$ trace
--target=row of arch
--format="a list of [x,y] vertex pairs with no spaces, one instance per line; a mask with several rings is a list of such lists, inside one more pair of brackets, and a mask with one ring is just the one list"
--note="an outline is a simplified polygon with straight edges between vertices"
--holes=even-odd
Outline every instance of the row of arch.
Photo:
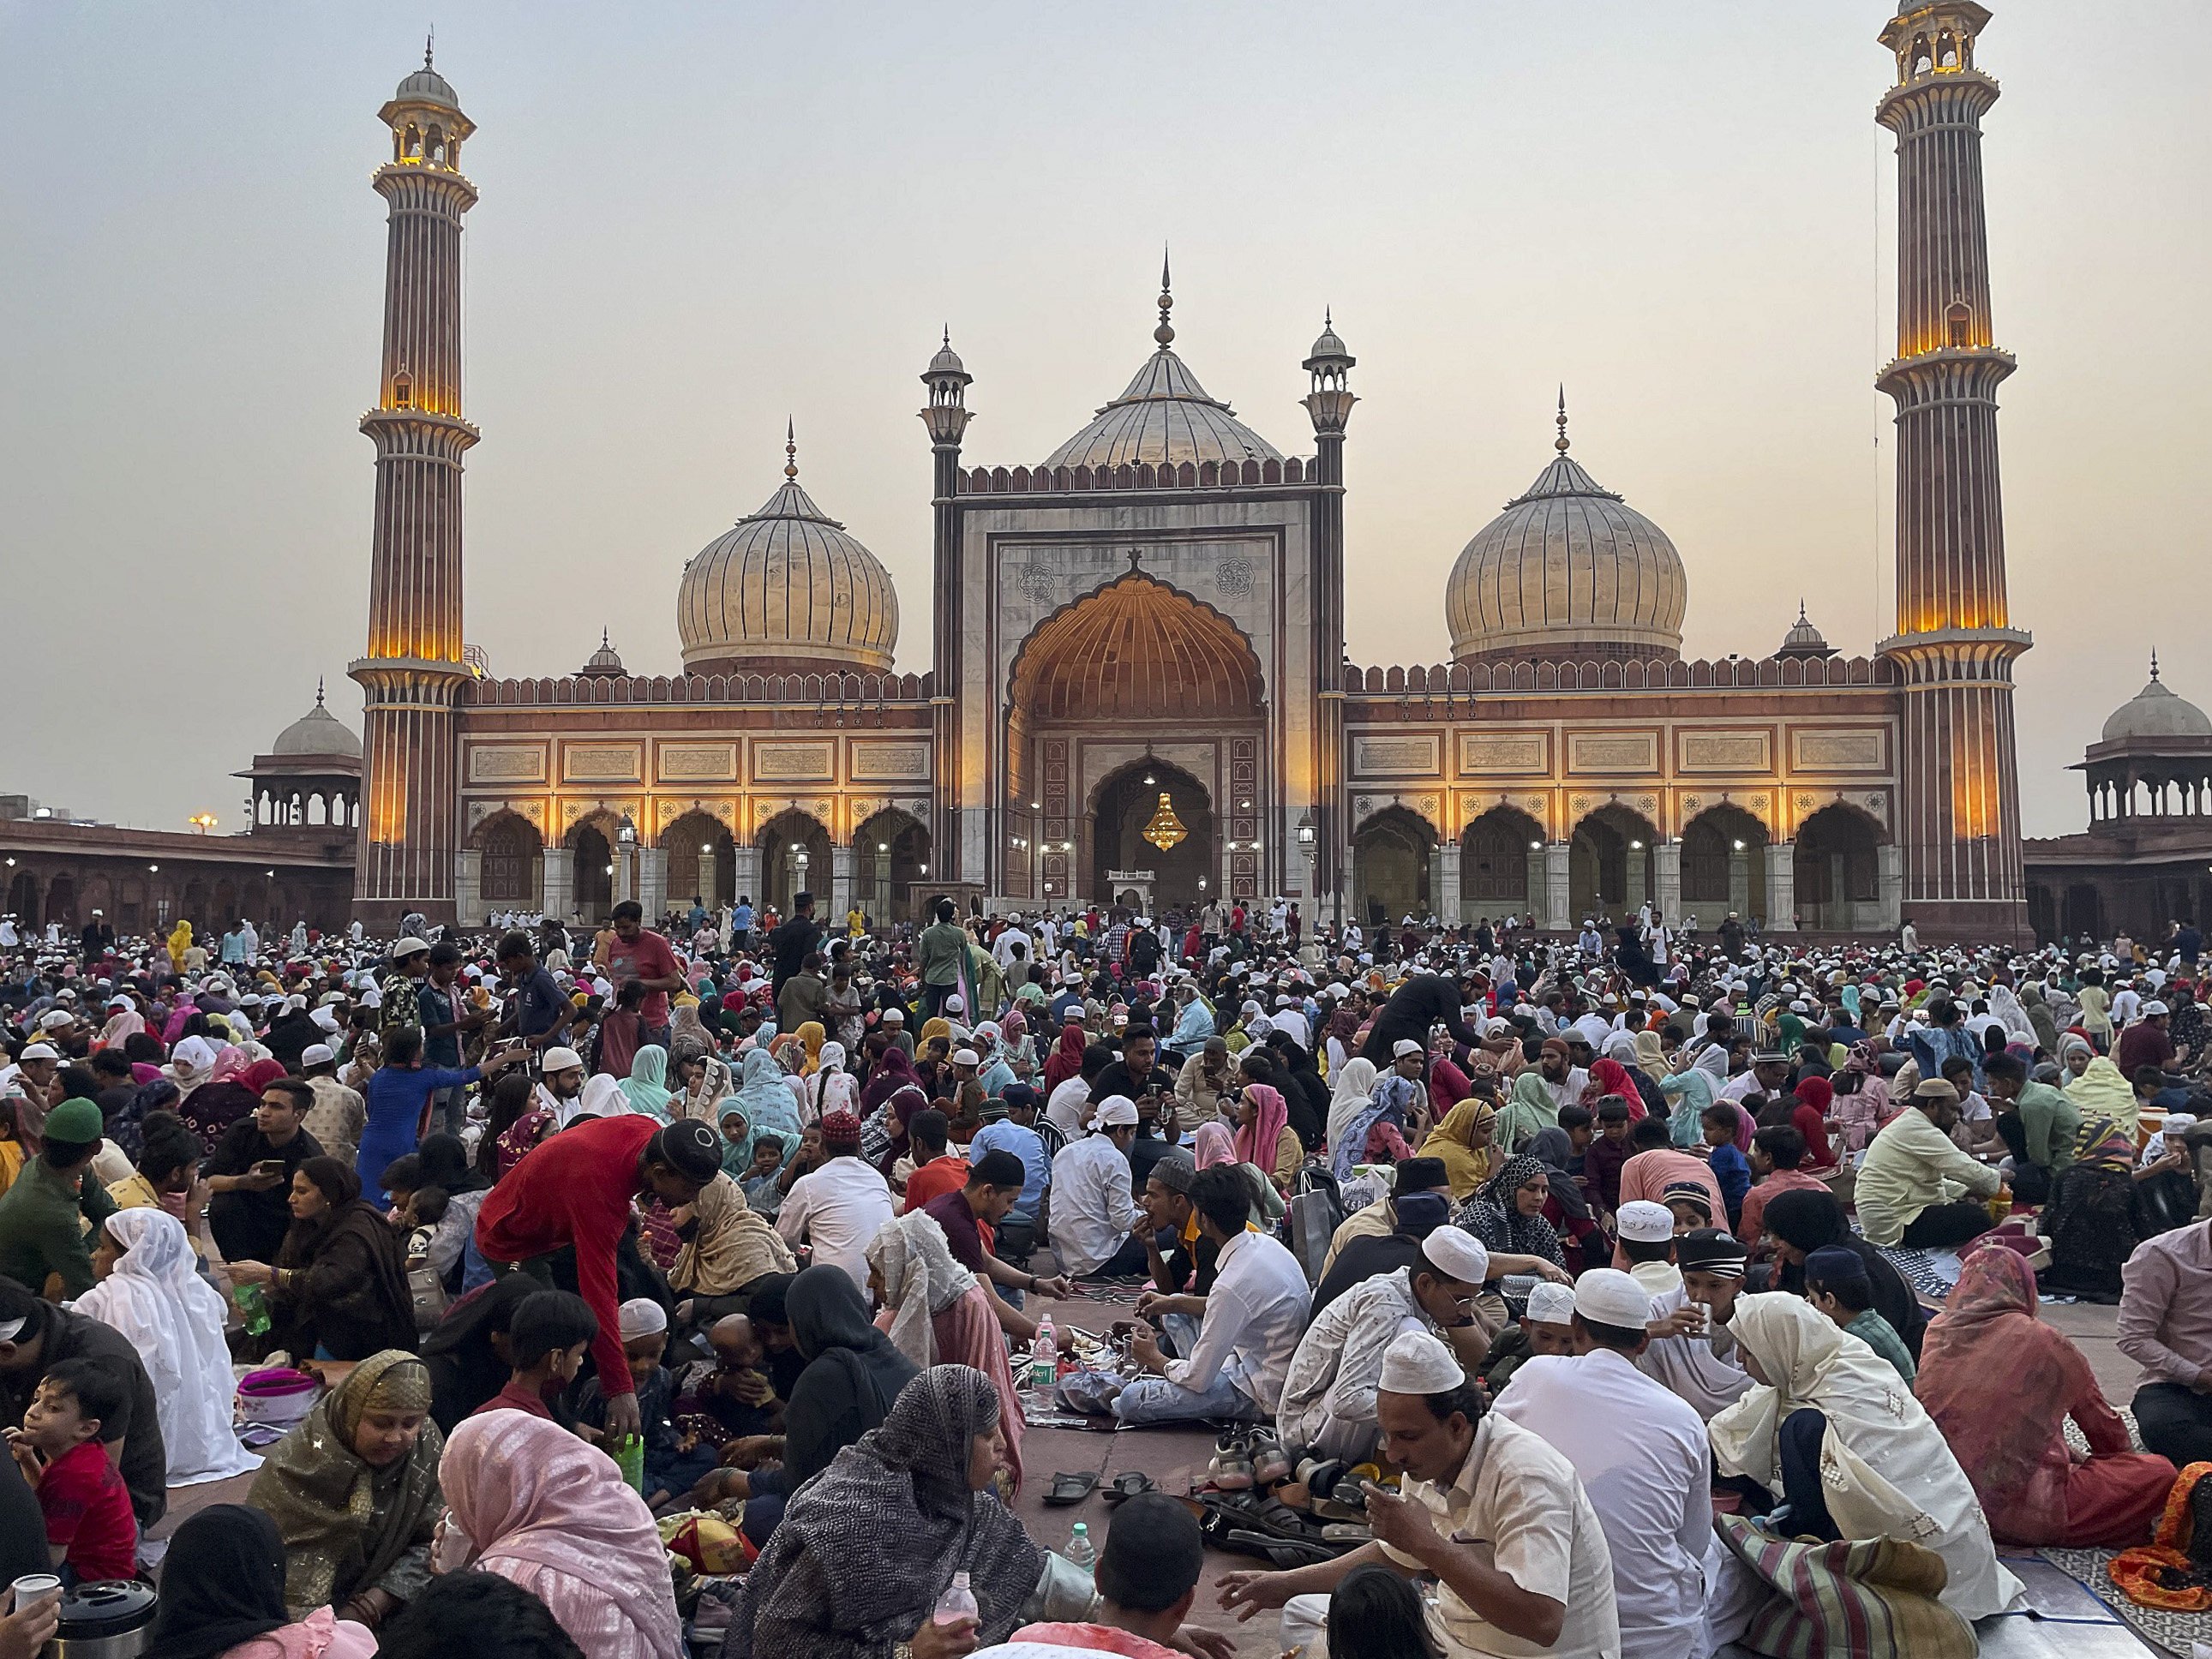
[[[703,811],[690,811],[662,828],[657,847],[665,859],[663,887],[668,904],[686,907],[695,896],[710,908],[729,905],[742,895],[787,915],[798,891],[813,890],[827,914],[839,853],[827,824],[802,809],[788,809],[761,826],[746,846],[757,857],[758,876],[739,889],[736,840],[725,823]],[[546,898],[545,859],[567,860],[565,890],[571,908],[587,921],[603,917],[634,877],[619,862],[634,850],[621,840],[618,817],[603,811],[578,820],[550,853],[537,827],[514,811],[504,811],[488,817],[470,836],[467,848],[479,855],[477,895],[486,910],[538,908]],[[931,842],[926,827],[903,810],[885,807],[861,823],[850,842],[852,898],[875,917],[905,916],[914,887],[927,880]]]
[[95,909],[118,933],[143,933],[155,928],[167,929],[181,919],[192,922],[196,935],[216,936],[247,915],[263,923],[285,927],[303,916],[319,927],[335,925],[313,893],[282,877],[209,877],[186,872],[173,877],[134,872],[115,876],[96,871],[44,874],[30,869],[18,869],[6,884],[4,910],[29,927],[54,925],[72,932],[89,923]]
[[[1880,899],[1880,848],[1887,838],[1870,816],[1838,802],[1807,817],[1791,846],[1795,914],[1808,929],[1844,932],[1858,925],[1857,908]],[[1679,849],[1680,908],[1711,927],[1731,909],[1747,918],[1765,913],[1770,841],[1764,823],[1741,807],[1723,805],[1707,809],[1685,826]],[[1567,842],[1569,923],[1601,912],[1621,918],[1658,894],[1658,831],[1650,820],[1630,807],[1611,802],[1580,820]],[[1467,825],[1457,843],[1460,909],[1469,916],[1542,914],[1547,909],[1547,845],[1542,826],[1526,812],[1501,805]],[[1440,900],[1431,885],[1440,837],[1425,817],[1395,805],[1364,820],[1353,835],[1352,896],[1356,915],[1371,921],[1428,915]]]
[[1115,465],[976,467],[958,474],[959,493],[965,495],[1252,486],[1303,483],[1317,479],[1317,464],[1293,459],[1172,464],[1125,463]]
[[360,804],[357,787],[296,791],[281,796],[264,787],[255,791],[254,822],[259,827],[325,827],[358,829],[360,825]]
[[1891,683],[1895,677],[1886,659],[1792,657],[1764,659],[1595,660],[1561,662],[1510,661],[1385,667],[1345,665],[1342,689],[1354,694],[1471,695],[1484,692],[1618,690],[1747,689],[1774,687],[1866,685]]
[[930,695],[930,675],[812,673],[653,677],[617,675],[477,680],[464,689],[465,700],[478,704],[801,702],[835,706],[926,702]]

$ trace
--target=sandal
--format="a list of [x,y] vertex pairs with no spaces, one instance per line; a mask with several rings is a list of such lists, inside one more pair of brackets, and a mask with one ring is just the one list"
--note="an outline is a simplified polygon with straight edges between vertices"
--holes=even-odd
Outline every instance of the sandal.
[[1224,1547],[1268,1559],[1279,1571],[1290,1571],[1333,1561],[1339,1553],[1322,1544],[1286,1540],[1256,1532],[1239,1529],[1229,1532],[1223,1541]]
[[1094,1471],[1057,1472],[1053,1474],[1049,1488],[1042,1501],[1047,1506],[1070,1506],[1081,1503],[1098,1484],[1099,1475]]
[[1150,1476],[1140,1471],[1128,1470],[1115,1474],[1104,1486],[1103,1495],[1107,1505],[1116,1505],[1130,1498],[1153,1492],[1158,1489]]

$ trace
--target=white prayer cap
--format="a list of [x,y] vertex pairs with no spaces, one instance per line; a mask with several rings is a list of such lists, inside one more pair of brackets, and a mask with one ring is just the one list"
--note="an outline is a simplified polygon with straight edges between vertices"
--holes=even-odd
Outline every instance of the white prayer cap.
[[1659,1243],[1673,1237],[1674,1215],[1666,1205],[1649,1200],[1633,1200],[1621,1206],[1617,1214],[1618,1236],[1624,1241],[1641,1243]]
[[659,1303],[650,1298],[640,1297],[623,1302],[618,1311],[619,1338],[625,1343],[642,1337],[661,1334],[668,1328],[668,1314]]
[[1139,1121],[1135,1103],[1127,1096],[1112,1095],[1101,1102],[1091,1124],[1093,1128],[1102,1129],[1115,1126],[1133,1126]]
[[1403,1058],[1410,1054],[1418,1055],[1424,1052],[1423,1045],[1417,1041],[1407,1038],[1401,1038],[1393,1044],[1393,1059]]
[[332,1063],[336,1058],[334,1050],[327,1044],[319,1042],[307,1046],[301,1053],[301,1064],[304,1067]]
[[1425,1395],[1446,1392],[1463,1386],[1467,1379],[1461,1365],[1443,1340],[1426,1331],[1406,1332],[1393,1340],[1386,1351],[1377,1384],[1380,1390],[1396,1394]]
[[1432,1228],[1422,1239],[1420,1252],[1431,1267],[1451,1279],[1480,1287],[1488,1277],[1489,1256],[1484,1243],[1461,1227],[1447,1225]]
[[981,1054],[975,1049],[963,1048],[954,1052],[951,1057],[952,1064],[969,1066],[978,1066],[981,1063]]
[[2142,1012],[2147,1017],[2154,1017],[2167,1014],[2170,1010],[2163,1001],[2154,1000],[2143,1004]]
[[1642,1330],[1650,1319],[1651,1298],[1629,1273],[1611,1267],[1587,1270],[1575,1284],[1572,1298],[1573,1310],[1587,1321],[1625,1329]]
[[2164,1121],[2163,1129],[2167,1135],[2175,1136],[2194,1127],[2197,1121],[2194,1115],[2170,1111]]
[[966,1006],[964,998],[960,994],[956,993],[945,998],[942,1005],[944,1009],[951,1013],[964,1013]]
[[1575,1306],[1575,1292],[1570,1286],[1543,1280],[1531,1290],[1526,1304],[1526,1316],[1530,1322],[1537,1323],[1567,1324]]
[[310,1014],[311,1020],[319,1029],[335,1034],[339,1029],[339,1019],[328,1006],[316,1007]]
[[579,1069],[584,1065],[580,1056],[574,1049],[563,1046],[555,1046],[545,1050],[542,1057],[541,1071],[547,1074],[570,1069]]
[[60,1057],[58,1051],[51,1045],[41,1042],[36,1042],[29,1044],[22,1049],[17,1058],[21,1063],[44,1060],[58,1060]]

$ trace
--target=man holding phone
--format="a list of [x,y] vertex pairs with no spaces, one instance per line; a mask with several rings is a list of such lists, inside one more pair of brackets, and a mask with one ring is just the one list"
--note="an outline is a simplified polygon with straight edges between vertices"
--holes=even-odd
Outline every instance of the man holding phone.
[[287,1199],[293,1176],[306,1159],[324,1155],[325,1148],[301,1125],[316,1100],[313,1086],[301,1079],[286,1078],[273,1081],[263,1092],[254,1112],[234,1121],[201,1167],[210,1188],[209,1222],[216,1243],[227,1261],[272,1261],[292,1222]]

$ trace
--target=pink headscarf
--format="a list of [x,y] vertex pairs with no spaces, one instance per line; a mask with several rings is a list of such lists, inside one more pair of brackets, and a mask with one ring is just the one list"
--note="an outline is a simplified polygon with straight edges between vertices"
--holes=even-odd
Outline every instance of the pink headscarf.
[[227,1044],[219,1048],[210,1081],[216,1083],[240,1080],[253,1062],[241,1048]]
[[1195,1166],[1201,1170],[1224,1164],[1238,1162],[1229,1129],[1218,1121],[1209,1121],[1200,1126],[1195,1133],[1194,1142]]
[[649,1510],[610,1458],[553,1423],[519,1411],[498,1410],[465,1419],[447,1440],[440,1467],[440,1486],[453,1516],[479,1553],[473,1567],[507,1578],[544,1601],[556,1620],[592,1659],[682,1659],[682,1638],[664,1548]]
[[1252,1164],[1272,1176],[1276,1159],[1276,1150],[1287,1121],[1287,1107],[1280,1092],[1270,1085],[1247,1083],[1243,1089],[1244,1098],[1253,1107],[1250,1120],[1237,1130],[1234,1140],[1234,1154],[1237,1161]]

